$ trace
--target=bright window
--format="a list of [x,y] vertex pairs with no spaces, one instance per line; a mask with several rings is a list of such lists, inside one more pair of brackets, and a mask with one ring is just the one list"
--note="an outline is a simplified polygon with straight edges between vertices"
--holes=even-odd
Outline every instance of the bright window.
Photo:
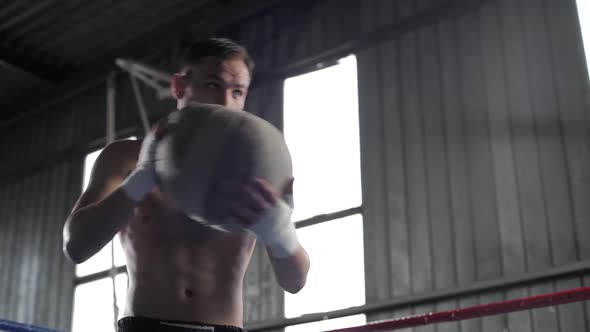
[[579,20],[580,24],[584,47],[586,56],[586,62],[590,61],[590,1],[586,0],[577,0],[577,4]]
[[[75,290],[72,329],[73,332],[94,332],[115,331],[113,286],[112,279],[108,277],[77,286]],[[117,295],[117,305],[119,309],[117,319],[122,318],[125,305],[127,285],[128,281],[127,274],[122,273],[115,276],[115,287]]]
[[333,212],[361,205],[360,160],[356,58],[352,56],[342,60],[336,65],[300,76],[290,78],[285,81],[284,96],[284,132],[293,159],[295,180],[294,187],[296,209],[293,216],[294,220],[299,220],[323,213]]
[[[318,215],[346,210],[360,206],[362,202],[361,192],[357,72],[355,56],[350,56],[339,61],[336,65],[303,75],[286,79],[284,87],[284,133],[293,159],[295,208],[293,218],[297,221]],[[298,235],[302,244],[308,250],[311,260],[311,266],[306,287],[296,295],[285,293],[285,317],[290,318],[310,313],[324,312],[365,304],[363,234],[362,215],[357,214],[345,218],[327,221],[320,224],[298,229]],[[305,331],[309,332],[364,324],[366,320],[364,315],[348,317],[286,328],[287,332]]]

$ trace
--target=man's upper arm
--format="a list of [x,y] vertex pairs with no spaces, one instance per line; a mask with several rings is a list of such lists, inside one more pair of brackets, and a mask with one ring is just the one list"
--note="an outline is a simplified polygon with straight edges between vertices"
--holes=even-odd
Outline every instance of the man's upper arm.
[[139,143],[135,141],[119,141],[111,144],[103,149],[93,166],[90,177],[88,186],[76,203],[73,209],[73,213],[78,209],[102,200],[112,192],[118,188],[118,187],[135,165]]

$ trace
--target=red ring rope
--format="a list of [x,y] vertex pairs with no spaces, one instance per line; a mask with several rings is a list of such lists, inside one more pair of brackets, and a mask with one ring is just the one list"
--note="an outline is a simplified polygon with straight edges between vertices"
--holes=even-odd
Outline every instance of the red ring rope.
[[431,313],[372,323],[366,325],[327,331],[330,332],[360,332],[392,330],[436,323],[455,321],[495,315],[537,308],[587,300],[590,300],[590,287],[583,287],[569,290],[546,294],[495,303],[474,306],[435,313]]

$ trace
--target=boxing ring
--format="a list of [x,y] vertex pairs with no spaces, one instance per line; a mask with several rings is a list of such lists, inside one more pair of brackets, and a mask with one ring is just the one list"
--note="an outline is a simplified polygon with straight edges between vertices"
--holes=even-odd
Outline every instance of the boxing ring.
[[59,332],[56,330],[54,330],[36,326],[32,325],[19,323],[6,320],[0,320],[0,331],[23,332]]
[[590,287],[584,287],[569,290],[522,298],[505,301],[486,304],[445,311],[430,313],[371,323],[365,325],[328,331],[329,332],[357,332],[380,331],[392,331],[400,329],[432,324],[464,320],[508,313],[576,302],[582,301],[590,299]]
[[[323,332],[362,332],[385,331],[394,331],[400,329],[440,323],[464,320],[497,315],[526,310],[590,300],[590,287],[583,287],[568,290],[521,298],[450,310],[430,313],[374,322],[363,325],[327,331]],[[0,331],[19,332],[31,331],[32,332],[58,332],[58,331],[36,326],[4,320],[0,320]]]

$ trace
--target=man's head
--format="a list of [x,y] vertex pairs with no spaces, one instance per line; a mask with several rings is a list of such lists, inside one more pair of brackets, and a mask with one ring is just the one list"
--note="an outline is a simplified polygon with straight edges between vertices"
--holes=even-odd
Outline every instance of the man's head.
[[228,39],[220,38],[210,38],[192,44],[186,53],[182,61],[182,66],[179,73],[173,75],[171,84],[173,94],[177,100],[178,110],[193,102],[215,104],[222,105],[235,110],[243,110],[249,86],[251,81],[254,64],[247,51],[244,47]]

